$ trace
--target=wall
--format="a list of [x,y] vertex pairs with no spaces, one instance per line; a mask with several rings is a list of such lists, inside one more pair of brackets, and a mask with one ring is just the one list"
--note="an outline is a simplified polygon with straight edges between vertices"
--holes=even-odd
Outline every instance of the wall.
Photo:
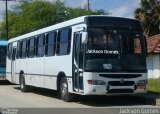
[[147,58],[147,64],[148,74],[148,78],[160,78],[160,56],[158,55],[152,55],[150,54]]

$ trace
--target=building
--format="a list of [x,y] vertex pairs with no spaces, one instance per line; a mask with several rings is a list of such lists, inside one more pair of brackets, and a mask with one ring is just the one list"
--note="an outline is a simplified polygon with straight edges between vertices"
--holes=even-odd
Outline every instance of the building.
[[160,78],[160,34],[153,36],[148,38],[147,41],[148,52],[147,63],[148,74],[148,78]]

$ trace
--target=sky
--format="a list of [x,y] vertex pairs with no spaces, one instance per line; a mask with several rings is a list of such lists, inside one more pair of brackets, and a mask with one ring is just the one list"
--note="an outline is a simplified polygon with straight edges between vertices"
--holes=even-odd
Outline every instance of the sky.
[[[140,5],[140,0],[90,0],[90,6],[92,10],[104,9],[105,10],[110,12],[112,16],[118,16],[125,17],[134,18],[134,15],[133,14],[136,8],[138,8]],[[88,0],[65,0],[65,2],[66,6],[75,7],[81,7],[83,8],[84,6],[87,1]],[[3,17],[3,13],[5,10],[5,1],[1,0],[0,1],[0,21],[2,21]],[[8,4],[8,9],[10,9],[10,11],[12,7],[17,4],[16,0],[12,1],[9,1]],[[53,1],[55,0],[51,0],[49,1]]]
[[[91,6],[90,6],[92,10],[103,9],[110,12],[110,14],[111,12],[113,16],[119,16],[133,18],[134,16],[133,14],[136,8],[140,7],[140,0],[90,0],[91,4]],[[85,2],[83,2],[88,0],[65,0],[68,1],[67,4],[69,6],[79,7],[81,3],[81,7]]]

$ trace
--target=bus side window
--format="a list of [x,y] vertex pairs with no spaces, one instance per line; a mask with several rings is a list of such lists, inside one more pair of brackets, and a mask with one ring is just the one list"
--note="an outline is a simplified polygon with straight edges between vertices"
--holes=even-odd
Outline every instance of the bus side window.
[[44,38],[45,38],[44,34],[37,37],[36,53],[36,56],[39,57],[43,57],[44,55],[44,46],[45,42]]
[[33,56],[34,58],[35,46],[35,38],[33,37],[29,39],[28,42],[28,57],[32,58]]
[[17,46],[16,55],[16,59],[19,59],[19,47],[20,43],[21,42],[17,41]]
[[68,29],[64,29],[60,31],[59,31],[58,35],[57,46],[57,53],[56,51],[57,55],[68,55],[70,52],[71,36],[71,30],[69,27]]
[[28,42],[27,46],[28,44],[27,56],[28,57],[29,57],[30,47],[30,39],[28,39]]
[[12,48],[12,44],[11,42],[8,46],[8,51],[7,55],[9,60],[11,60],[11,56]]
[[54,56],[55,55],[56,41],[56,32],[51,32],[47,34],[46,37],[46,41],[45,54],[47,56]]
[[22,58],[25,58],[26,56],[27,44],[27,40],[25,38],[22,42]]
[[22,45],[23,41],[21,39],[19,49],[19,57],[22,58]]

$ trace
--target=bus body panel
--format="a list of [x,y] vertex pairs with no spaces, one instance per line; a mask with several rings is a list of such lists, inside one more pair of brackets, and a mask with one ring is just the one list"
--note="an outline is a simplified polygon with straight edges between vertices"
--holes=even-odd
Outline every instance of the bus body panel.
[[8,59],[8,56],[7,58],[6,67],[7,65],[6,70],[6,79],[10,81],[11,82],[12,82],[11,79],[11,60]]
[[[45,78],[45,88],[48,88],[57,90],[57,77],[60,72],[63,72],[67,77],[71,77],[72,75],[70,71],[72,70],[72,65],[70,64],[72,61],[72,56],[70,55],[66,55],[64,56],[56,56],[52,58],[53,57],[49,58],[45,58],[45,75],[48,75]],[[60,61],[63,63],[58,62]]]
[[20,62],[21,60],[20,59],[16,59],[15,62],[16,66],[15,71],[15,83],[18,84],[19,84],[19,80],[20,72]]
[[[31,58],[27,59],[27,61],[26,68],[27,68],[26,72],[23,73],[25,73],[25,77],[27,77],[26,84],[31,85],[38,87],[44,87],[44,75],[43,77],[44,73],[44,59],[43,57],[41,58]],[[20,67],[20,69],[22,65],[23,67],[23,64],[21,64]],[[31,81],[32,83],[29,82]]]

